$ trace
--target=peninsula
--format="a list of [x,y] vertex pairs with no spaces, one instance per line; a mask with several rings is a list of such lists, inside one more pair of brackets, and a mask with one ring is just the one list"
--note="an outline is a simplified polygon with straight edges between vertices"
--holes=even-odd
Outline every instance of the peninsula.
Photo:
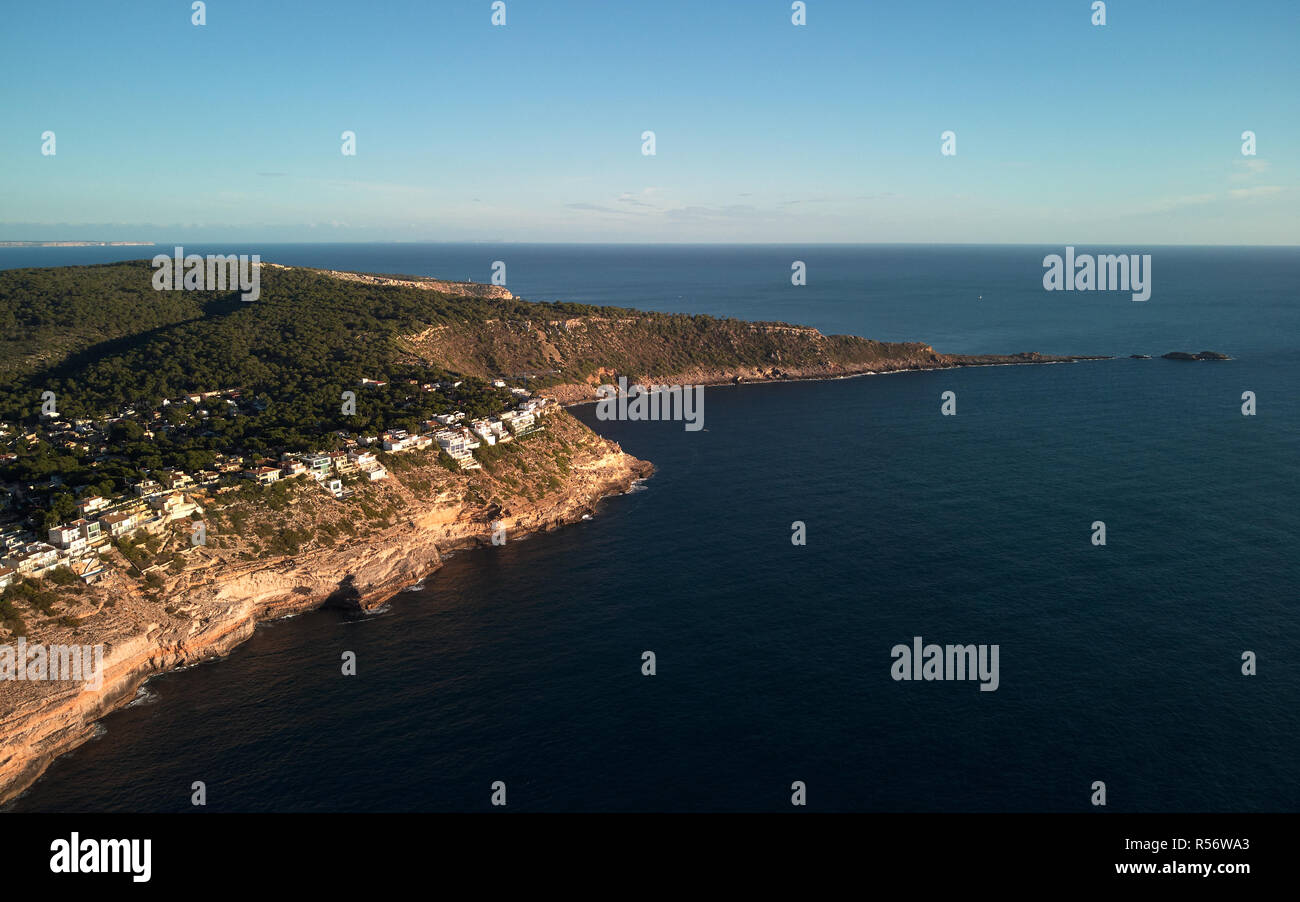
[[0,647],[103,647],[98,680],[16,679],[0,654],[0,802],[22,791],[59,755],[87,740],[98,717],[128,702],[148,677],[222,655],[251,635],[259,622],[324,606],[370,609],[438,568],[447,553],[576,522],[654,470],[581,424],[563,406],[595,400],[598,386],[623,378],[643,384],[727,384],[971,366],[1068,362],[1093,358],[1037,354],[951,355],[920,343],[885,343],[798,326],[575,304],[524,302],[502,287],[407,276],[349,273],[262,264],[260,300],[245,304],[235,290],[156,292],[149,262],[0,271]]

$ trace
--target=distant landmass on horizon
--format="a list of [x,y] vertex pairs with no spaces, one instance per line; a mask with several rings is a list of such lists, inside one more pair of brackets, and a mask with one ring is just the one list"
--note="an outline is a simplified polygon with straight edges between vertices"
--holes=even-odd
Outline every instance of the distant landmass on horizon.
[[130,241],[0,241],[0,247],[104,247],[127,246],[155,246],[156,242]]

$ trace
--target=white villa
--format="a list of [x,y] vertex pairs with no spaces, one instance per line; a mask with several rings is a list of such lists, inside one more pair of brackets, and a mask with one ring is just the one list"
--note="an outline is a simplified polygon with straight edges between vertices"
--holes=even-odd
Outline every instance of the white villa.
[[60,548],[69,549],[76,543],[80,543],[83,548],[86,540],[77,524],[71,523],[51,528],[48,532],[48,543]]
[[518,412],[506,421],[509,429],[517,436],[522,436],[534,431],[535,425],[535,417],[532,413]]
[[363,451],[353,448],[348,451],[348,457],[363,469],[377,465],[376,457],[373,452],[367,451]]
[[281,478],[281,471],[278,467],[260,466],[244,471],[243,476],[264,485],[273,483],[277,481]]
[[481,446],[466,429],[456,430],[447,429],[438,432],[433,436],[440,448],[455,460],[462,470],[481,469],[481,465],[473,457],[472,450]]
[[163,512],[168,520],[175,520],[184,518],[195,512],[202,512],[202,506],[178,492],[167,495],[156,496],[150,499],[150,506],[155,510]]

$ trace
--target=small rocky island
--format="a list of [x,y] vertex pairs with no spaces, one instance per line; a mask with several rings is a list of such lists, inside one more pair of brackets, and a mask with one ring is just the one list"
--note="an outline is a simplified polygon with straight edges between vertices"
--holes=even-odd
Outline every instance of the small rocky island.
[[1203,351],[1194,354],[1187,352],[1177,351],[1169,352],[1162,355],[1163,359],[1186,361],[1219,361],[1232,359],[1230,356],[1216,351]]

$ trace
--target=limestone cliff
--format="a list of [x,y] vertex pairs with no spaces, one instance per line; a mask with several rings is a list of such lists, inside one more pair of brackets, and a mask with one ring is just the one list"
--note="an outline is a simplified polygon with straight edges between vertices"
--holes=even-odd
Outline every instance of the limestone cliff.
[[[504,525],[508,537],[546,530],[578,520],[606,496],[626,492],[635,480],[649,476],[653,467],[594,434],[560,410],[546,418],[546,431],[518,442],[481,473],[448,472],[429,452],[414,452],[390,461],[392,476],[383,483],[358,486],[354,498],[338,502],[305,477],[289,494],[289,502],[281,511],[261,509],[257,498],[210,504],[209,517],[214,528],[210,546],[200,549],[180,572],[168,572],[165,586],[153,592],[131,575],[125,563],[98,587],[77,599],[80,622],[71,627],[57,617],[29,627],[27,643],[105,645],[102,687],[96,692],[68,682],[0,682],[0,801],[11,798],[35,780],[55,757],[91,738],[94,720],[131,700],[142,682],[150,676],[224,655],[251,635],[258,623],[332,604],[372,608],[438,568],[447,552],[488,542],[493,522]],[[268,553],[280,529],[290,525],[311,537],[293,554]],[[257,520],[245,516],[252,507]]]

